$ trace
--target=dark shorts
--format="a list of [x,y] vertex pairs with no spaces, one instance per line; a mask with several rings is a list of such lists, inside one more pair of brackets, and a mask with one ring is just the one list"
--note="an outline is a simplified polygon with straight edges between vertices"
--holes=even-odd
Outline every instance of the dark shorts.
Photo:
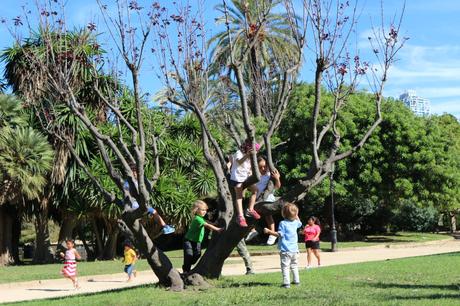
[[124,272],[128,274],[128,276],[131,276],[133,272],[134,268],[134,264],[129,264],[131,265],[125,265],[124,270]]
[[309,240],[305,242],[305,246],[308,250],[308,248],[315,249],[320,249],[320,241],[315,241]]
[[240,184],[243,184],[243,182],[238,182],[230,179],[229,182],[232,187],[236,187]]

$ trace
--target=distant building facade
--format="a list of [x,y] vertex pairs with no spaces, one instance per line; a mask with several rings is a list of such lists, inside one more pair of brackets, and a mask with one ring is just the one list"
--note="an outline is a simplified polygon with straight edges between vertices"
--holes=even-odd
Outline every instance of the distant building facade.
[[417,115],[422,116],[428,116],[430,113],[430,102],[428,99],[417,96],[415,91],[413,90],[407,90],[402,94],[400,95],[399,99]]

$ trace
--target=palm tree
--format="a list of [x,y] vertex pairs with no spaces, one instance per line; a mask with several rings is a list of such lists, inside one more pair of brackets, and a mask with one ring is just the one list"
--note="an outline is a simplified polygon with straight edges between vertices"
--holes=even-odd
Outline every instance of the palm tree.
[[46,137],[30,127],[23,127],[26,123],[24,114],[19,100],[11,96],[0,95],[0,182],[2,182],[0,189],[0,266],[19,261],[18,245],[23,211],[25,202],[36,199],[40,196],[46,183],[47,172],[52,168],[53,152],[51,147],[48,143]]
[[[53,53],[58,57],[66,57],[61,62],[67,66],[72,61],[71,83],[79,94],[80,101],[96,114],[95,116],[102,121],[106,120],[106,107],[93,91],[94,76],[99,74],[94,72],[94,67],[91,61],[103,52],[100,48],[93,34],[85,30],[68,32],[64,35],[57,35],[42,28],[38,33],[27,39],[23,43],[14,45],[3,52],[0,56],[0,60],[5,63],[4,79],[15,94],[19,96],[25,101],[25,105],[34,110],[35,122],[45,122],[50,123],[47,127],[48,138],[55,150],[54,160],[49,182],[37,208],[39,213],[36,217],[37,224],[37,245],[44,246],[36,254],[35,260],[41,262],[47,261],[50,257],[47,251],[49,245],[38,237],[47,237],[48,206],[57,198],[54,191],[62,191],[68,195],[67,188],[72,188],[73,184],[68,182],[76,179],[75,170],[67,145],[58,137],[52,133],[58,126],[60,135],[69,140],[75,147],[78,152],[88,156],[88,145],[85,138],[85,133],[82,123],[60,102],[62,98],[55,91],[49,90],[47,76],[42,65],[37,59],[46,58],[50,48],[44,42],[47,38],[52,40]],[[104,77],[98,80],[100,84],[104,84],[104,88],[113,88],[114,81]],[[66,206],[62,204],[59,208],[61,213],[65,214]]]
[[[287,69],[298,56],[298,48],[292,33],[292,28],[288,21],[289,17],[284,14],[273,13],[275,9],[283,1],[279,0],[231,0],[233,5],[226,8],[222,4],[215,6],[223,15],[215,20],[219,24],[228,24],[228,28],[218,33],[209,40],[209,45],[213,46],[211,54],[214,72],[218,73],[223,67],[230,67],[232,57],[239,59],[253,40],[258,39],[249,52],[249,57],[245,64],[245,78],[253,80],[252,85],[257,87],[258,80],[265,74],[274,72],[278,69]],[[255,116],[261,116],[260,103],[257,102],[256,91],[253,87],[252,110]],[[261,25],[259,21],[266,12],[270,12],[265,16],[265,20]],[[232,41],[232,47],[230,43],[230,36]]]
[[47,181],[45,176],[52,166],[53,152],[51,147],[47,141],[46,137],[30,127],[20,127],[13,129],[9,127],[5,127],[1,129],[0,142],[0,177],[3,183],[0,192],[0,203],[9,202],[17,203],[24,197],[29,200],[35,199],[39,197]]

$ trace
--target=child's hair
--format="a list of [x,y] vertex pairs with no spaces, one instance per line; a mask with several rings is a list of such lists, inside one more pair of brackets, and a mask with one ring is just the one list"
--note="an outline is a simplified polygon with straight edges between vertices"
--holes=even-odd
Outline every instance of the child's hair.
[[66,243],[69,242],[73,244],[74,244],[74,240],[69,238],[65,240]]
[[283,206],[282,210],[282,214],[283,218],[290,220],[294,220],[298,214],[298,208],[295,204],[291,203],[287,203]]
[[254,147],[257,153],[259,151],[261,147],[259,143],[252,143],[250,139],[246,139],[242,145],[241,146],[241,150],[244,154],[245,153],[250,150]]
[[314,216],[310,216],[307,220],[307,221],[309,220],[311,220],[315,223],[313,224],[320,225],[320,222],[318,218]]
[[133,245],[131,241],[128,240],[124,242],[124,247],[134,248],[133,247]]
[[208,206],[204,201],[200,200],[196,200],[194,204],[192,209],[192,213],[195,215],[197,213],[198,209],[206,209],[207,211],[208,207]]

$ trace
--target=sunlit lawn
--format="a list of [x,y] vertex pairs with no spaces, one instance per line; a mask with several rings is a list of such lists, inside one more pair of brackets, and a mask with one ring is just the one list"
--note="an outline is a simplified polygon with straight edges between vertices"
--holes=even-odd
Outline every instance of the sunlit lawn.
[[[9,283],[23,281],[53,279],[62,277],[59,273],[62,266],[61,264],[50,264],[46,265],[28,265],[20,266],[0,267],[0,283]],[[450,238],[446,235],[426,233],[398,233],[397,235],[377,236],[369,236],[367,241],[347,242],[339,242],[338,246],[343,249],[353,247],[359,247],[376,245],[381,244],[392,244],[429,241]],[[78,263],[78,271],[80,276],[119,273],[123,273],[123,265],[120,258],[120,260],[88,262],[82,262]],[[277,246],[252,245],[248,245],[248,249],[253,255],[264,254],[277,253]],[[167,254],[175,267],[180,268],[182,264],[182,250],[176,250],[167,252]],[[136,268],[140,271],[150,269],[146,260],[139,260]],[[322,244],[323,251],[328,251],[330,247],[330,243],[324,242]],[[304,250],[303,244],[299,244],[300,250]],[[231,260],[226,264],[232,264]],[[233,255],[237,255],[236,250]]]
[[95,294],[48,300],[20,303],[27,306],[38,305],[44,306],[65,305],[202,305],[360,305],[459,305],[460,297],[460,276],[457,272],[460,265],[460,253],[448,254],[336,266],[301,271],[301,286],[288,289],[280,288],[281,273],[258,274],[249,276],[225,277],[212,283],[214,288],[203,291],[188,290],[182,293],[170,292],[152,285]]

